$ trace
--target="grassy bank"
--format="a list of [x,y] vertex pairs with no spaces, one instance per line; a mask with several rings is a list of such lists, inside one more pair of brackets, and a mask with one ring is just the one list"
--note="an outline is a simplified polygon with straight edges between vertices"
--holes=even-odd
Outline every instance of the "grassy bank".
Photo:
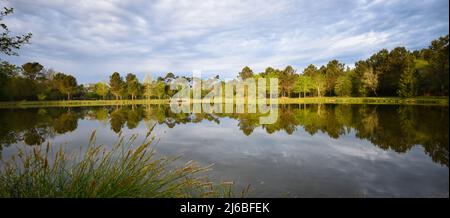
[[143,99],[139,99],[137,100],[74,100],[66,101],[68,100],[56,101],[18,101],[4,102],[0,102],[0,108],[11,108],[20,107],[24,108],[35,107],[72,107],[95,106],[99,106],[122,105],[133,105],[156,104],[167,104],[171,101],[164,99],[153,99],[149,100]]
[[[175,159],[161,158],[155,157],[155,153],[150,148],[153,138],[133,147],[136,135],[126,142],[121,138],[118,143],[111,148],[107,148],[101,145],[95,145],[95,131],[91,137],[89,144],[85,152],[79,152],[71,155],[67,154],[62,147],[54,151],[50,145],[43,145],[27,150],[21,149],[17,156],[1,164],[0,179],[0,197],[80,197],[84,198],[99,197],[143,197],[150,198],[197,197],[235,197],[232,188],[232,183],[213,184],[203,175],[211,168],[199,166],[193,162],[189,162],[181,167],[173,167]],[[244,195],[246,191],[240,194]]]
[[424,97],[410,98],[388,97],[322,97],[320,98],[316,97],[311,98],[280,98],[279,101],[280,104],[315,104],[319,103],[326,104],[376,104],[397,105],[448,105],[448,97]]
[[[306,98],[278,98],[278,104],[395,104],[424,105],[448,105],[448,97],[424,97],[410,98],[388,97],[316,97]],[[163,104],[167,104],[171,101],[168,99],[152,99],[150,100],[142,99],[136,100],[82,100],[60,101],[26,101],[4,102],[0,102],[0,108],[22,108],[45,107],[72,107],[95,106],[127,105]],[[199,104],[200,101],[193,101]]]

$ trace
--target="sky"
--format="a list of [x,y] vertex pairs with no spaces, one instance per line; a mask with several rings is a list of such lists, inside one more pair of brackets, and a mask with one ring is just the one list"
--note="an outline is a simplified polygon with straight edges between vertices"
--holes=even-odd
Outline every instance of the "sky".
[[309,64],[322,65],[333,59],[337,59],[352,67],[356,61],[368,58],[374,53],[384,48],[391,49],[397,46],[404,46],[411,50],[424,48],[428,46],[432,40],[449,33],[449,0],[263,0],[228,0],[224,1],[210,0],[76,0],[0,0],[0,6],[9,6],[15,8],[15,13],[3,19],[13,34],[33,33],[31,43],[22,47],[18,57],[1,57],[18,65],[31,61],[40,63],[46,67],[76,76],[79,83],[106,81],[112,72],[120,72],[123,76],[127,73],[135,73],[142,80],[147,73],[155,77],[170,72],[180,75],[190,76],[192,71],[201,71],[204,77],[218,75],[222,78],[234,78],[244,66],[249,66],[256,72],[262,72],[268,66],[282,68],[290,64],[300,72]]

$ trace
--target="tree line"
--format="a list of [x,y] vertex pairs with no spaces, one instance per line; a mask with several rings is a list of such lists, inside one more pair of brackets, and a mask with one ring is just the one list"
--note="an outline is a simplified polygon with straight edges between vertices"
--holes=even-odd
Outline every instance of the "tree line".
[[[370,58],[356,62],[353,69],[335,59],[318,68],[314,65],[310,65],[304,69],[302,73],[298,73],[291,65],[281,70],[270,67],[266,68],[264,72],[254,73],[251,68],[245,67],[240,71],[237,79],[279,78],[279,97],[334,96],[353,96],[357,97],[378,96],[395,96],[404,97],[427,96],[448,96],[449,80],[449,65],[448,52],[449,36],[447,35],[433,41],[428,48],[414,51],[410,51],[403,47],[397,47],[390,51],[384,49],[374,54]],[[27,63],[21,66],[16,66],[4,61],[0,65],[0,99],[4,101],[31,100],[94,99],[159,99],[170,98],[177,90],[170,90],[170,83],[178,77],[171,73],[153,80],[148,76],[141,83],[135,74],[129,73],[123,78],[117,71],[111,74],[108,82],[101,82],[85,85],[79,85],[75,77],[49,69],[45,69],[40,63]],[[191,78],[184,77],[187,81],[192,82]],[[210,90],[205,89],[204,95]]]
[[[449,34],[432,41],[428,48],[411,51],[403,47],[398,47],[391,50],[384,49],[374,54],[369,59],[357,61],[353,69],[337,60],[332,60],[320,67],[309,65],[299,74],[291,65],[279,70],[268,66],[263,72],[256,73],[248,66],[244,67],[238,74],[238,79],[279,78],[279,97],[334,96],[352,96],[356,97],[387,96],[412,97],[419,96],[448,96],[449,86]],[[179,77],[169,72],[163,77],[159,77],[155,80],[148,76],[141,83],[135,74],[129,73],[123,78],[117,71],[111,74],[108,82],[101,82],[86,85],[78,84],[74,76],[46,68],[38,62],[25,63],[20,67],[3,60],[0,64],[0,101],[84,99],[148,99],[155,98],[160,99],[172,97],[178,90],[170,90],[170,83]],[[13,13],[13,8],[4,8],[0,15],[0,26],[3,32],[0,36],[0,53],[7,55],[17,55],[16,50],[29,41],[32,35],[31,33],[20,36],[10,36],[8,28],[2,21],[3,17]],[[211,91],[212,87],[202,89],[202,96]],[[192,78],[183,77],[188,81],[192,83]],[[218,75],[211,79],[219,79]]]
[[279,78],[280,97],[330,96],[352,96],[356,97],[387,96],[412,97],[419,96],[448,96],[449,84],[449,35],[447,35],[432,41],[430,47],[420,50],[410,51],[403,47],[398,47],[391,50],[384,49],[374,54],[369,59],[357,61],[353,69],[336,60],[332,60],[319,68],[314,65],[310,65],[304,69],[302,73],[297,74],[295,69],[290,65],[281,70],[269,67],[263,72],[255,74],[249,67],[244,67],[238,76],[243,79],[252,78]]

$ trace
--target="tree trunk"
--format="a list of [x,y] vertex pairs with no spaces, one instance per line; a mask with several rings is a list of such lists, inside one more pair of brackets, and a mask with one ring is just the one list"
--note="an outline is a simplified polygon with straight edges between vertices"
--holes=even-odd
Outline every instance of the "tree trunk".
[[68,99],[69,101],[70,99],[70,93],[67,93]]

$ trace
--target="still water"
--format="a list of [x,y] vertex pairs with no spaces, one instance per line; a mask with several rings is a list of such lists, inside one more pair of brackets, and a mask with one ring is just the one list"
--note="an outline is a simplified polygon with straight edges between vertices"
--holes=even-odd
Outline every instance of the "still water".
[[82,145],[86,145],[93,130],[97,130],[97,144],[114,145],[120,132],[126,137],[136,133],[143,138],[151,126],[156,125],[154,132],[159,141],[154,147],[158,154],[170,156],[182,156],[181,161],[195,160],[202,165],[215,164],[210,175],[214,181],[235,181],[237,189],[243,188],[250,183],[252,191],[250,195],[254,197],[449,197],[449,151],[448,134],[449,128],[448,107],[436,106],[342,105],[279,105],[278,118],[276,123],[268,125],[259,125],[259,114],[173,114],[168,105],[152,105],[150,106],[124,106],[65,108],[0,109],[0,150],[2,159],[7,159],[17,152],[17,146],[34,146],[46,142],[54,144],[65,144],[70,148],[77,149]]

